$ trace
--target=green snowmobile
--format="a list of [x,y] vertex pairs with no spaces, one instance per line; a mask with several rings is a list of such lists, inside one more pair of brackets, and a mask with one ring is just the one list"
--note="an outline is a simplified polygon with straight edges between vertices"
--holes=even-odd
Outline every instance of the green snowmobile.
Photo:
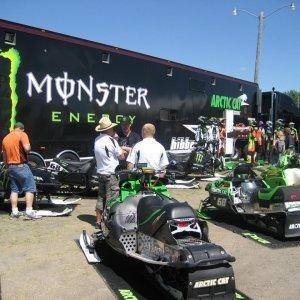
[[199,212],[199,216],[209,213],[209,209],[214,208],[220,209],[225,213],[232,213],[237,214],[245,221],[253,225],[275,233],[280,236],[287,238],[300,236],[300,168],[270,168],[262,174],[262,178],[253,171],[251,164],[241,164],[234,169],[228,177],[210,183],[205,187],[209,193],[209,197],[202,202]]
[[233,299],[235,294],[235,284],[233,270],[230,263],[236,260],[221,247],[210,242],[208,238],[208,231],[206,222],[198,219],[194,210],[186,203],[181,203],[170,196],[165,184],[165,179],[154,177],[154,170],[142,168],[141,170],[120,172],[120,193],[119,197],[109,202],[104,211],[103,231],[90,236],[84,231],[80,236],[80,245],[89,262],[101,262],[101,256],[97,252],[97,244],[104,242],[122,255],[144,263],[147,271],[162,286],[178,298],[199,299],[197,298]]

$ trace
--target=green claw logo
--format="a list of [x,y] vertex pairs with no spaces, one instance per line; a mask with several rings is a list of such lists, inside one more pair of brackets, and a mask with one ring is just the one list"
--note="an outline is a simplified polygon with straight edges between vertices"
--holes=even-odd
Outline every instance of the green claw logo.
[[197,153],[195,160],[196,163],[200,164],[201,163],[204,156],[203,154],[199,153]]
[[11,109],[10,124],[10,128],[8,129],[12,130],[16,121],[17,108],[18,100],[18,96],[16,91],[17,85],[16,77],[21,61],[19,51],[13,48],[10,48],[10,49],[4,52],[5,51],[0,51],[0,57],[2,57],[9,60],[10,62],[9,87],[10,85],[11,93]]

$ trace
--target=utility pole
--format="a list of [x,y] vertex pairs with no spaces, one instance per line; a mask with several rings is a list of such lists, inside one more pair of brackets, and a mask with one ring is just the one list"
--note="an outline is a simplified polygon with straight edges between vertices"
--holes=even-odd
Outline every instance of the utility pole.
[[[267,18],[281,10],[285,8],[290,8],[293,12],[295,9],[295,5],[293,1],[290,5],[285,5],[273,11],[267,15],[266,16],[262,10],[259,14],[259,15],[256,14],[244,9],[240,9],[235,7],[232,12],[235,17],[239,12],[244,12],[256,18],[258,18],[258,34],[257,38],[256,57],[255,63],[254,78],[254,82],[258,84],[259,88],[259,74],[260,70],[261,54],[263,35],[264,23]],[[261,90],[262,89],[258,88],[258,92],[257,99],[257,115],[261,114],[262,104],[262,95]],[[272,102],[273,104],[273,99]]]
[[264,12],[260,12],[259,16],[258,31],[257,43],[256,56],[255,64],[254,81],[255,83],[259,83],[259,72],[261,56],[262,42],[263,36],[264,18]]
[[263,36],[264,21],[269,17],[272,15],[285,8],[290,8],[293,12],[296,8],[294,2],[293,2],[289,5],[285,5],[277,9],[266,15],[265,15],[263,11],[260,12],[259,15],[256,14],[244,9],[240,9],[235,7],[232,12],[234,16],[238,15],[238,12],[244,12],[256,18],[258,18],[258,35],[257,39],[256,56],[255,67],[254,78],[254,82],[258,84],[259,84],[259,74],[261,57],[261,53]]

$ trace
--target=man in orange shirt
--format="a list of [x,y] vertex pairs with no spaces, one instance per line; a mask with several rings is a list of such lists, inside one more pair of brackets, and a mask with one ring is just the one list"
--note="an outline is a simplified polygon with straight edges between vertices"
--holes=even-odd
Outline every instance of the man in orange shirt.
[[5,137],[2,142],[2,146],[4,163],[8,166],[8,172],[11,184],[11,193],[10,198],[12,209],[11,218],[18,218],[22,215],[18,210],[18,194],[25,192],[26,210],[26,217],[29,219],[37,219],[41,217],[37,215],[37,212],[33,210],[32,205],[33,207],[34,194],[36,191],[36,187],[33,175],[27,163],[27,154],[31,149],[31,148],[28,136],[24,131],[24,126],[21,122],[17,122],[14,127],[14,129],[7,135]]

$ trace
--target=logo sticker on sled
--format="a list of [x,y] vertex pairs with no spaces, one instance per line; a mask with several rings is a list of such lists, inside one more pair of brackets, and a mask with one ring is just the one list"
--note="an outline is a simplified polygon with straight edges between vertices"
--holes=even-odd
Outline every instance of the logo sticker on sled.
[[229,281],[229,277],[223,277],[221,278],[198,281],[195,283],[194,288],[201,288],[215,286],[228,284]]
[[296,223],[298,224],[291,224],[289,225],[289,229],[293,230],[294,229],[300,229],[300,223]]
[[170,146],[170,150],[191,150],[194,144],[195,144],[195,140],[192,140],[188,137],[172,137]]

